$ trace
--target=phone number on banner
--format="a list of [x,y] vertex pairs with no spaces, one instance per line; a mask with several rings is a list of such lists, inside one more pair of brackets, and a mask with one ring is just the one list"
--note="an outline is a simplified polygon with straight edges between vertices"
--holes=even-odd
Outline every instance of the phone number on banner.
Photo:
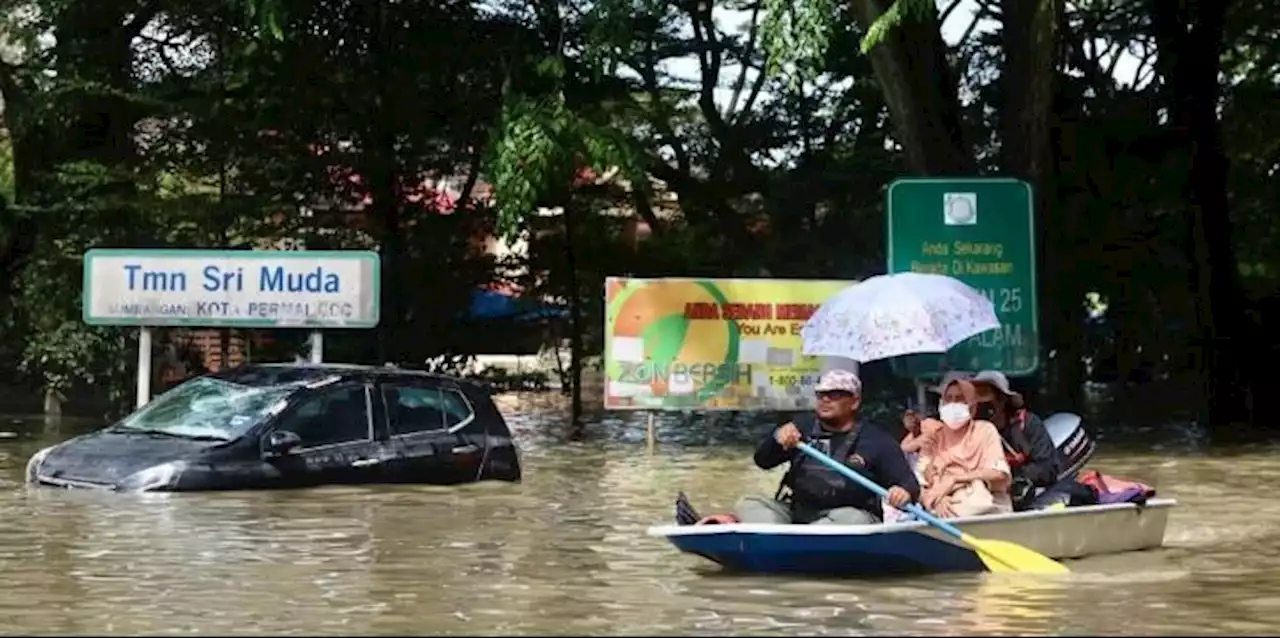
[[808,374],[788,373],[775,373],[770,375],[770,384],[774,386],[785,387],[800,386],[804,387],[816,385],[819,375],[816,373]]

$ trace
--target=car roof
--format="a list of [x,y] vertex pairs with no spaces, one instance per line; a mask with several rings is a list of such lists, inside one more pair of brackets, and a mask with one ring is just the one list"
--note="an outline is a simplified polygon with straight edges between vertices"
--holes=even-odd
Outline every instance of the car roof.
[[335,376],[345,379],[359,379],[364,380],[412,377],[448,380],[473,389],[484,390],[484,386],[468,379],[418,370],[402,368],[394,365],[377,366],[356,364],[295,362],[291,363],[265,363],[245,364],[212,373],[208,376],[240,385],[257,386],[268,386],[299,382],[311,382]]

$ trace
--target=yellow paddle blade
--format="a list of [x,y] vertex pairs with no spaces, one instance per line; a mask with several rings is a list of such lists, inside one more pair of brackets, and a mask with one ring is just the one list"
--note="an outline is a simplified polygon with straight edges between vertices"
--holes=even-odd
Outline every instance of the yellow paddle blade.
[[961,540],[976,550],[982,560],[991,572],[1014,572],[1044,574],[1062,574],[1069,573],[1069,569],[1059,562],[1023,546],[1005,541],[976,538],[962,533]]

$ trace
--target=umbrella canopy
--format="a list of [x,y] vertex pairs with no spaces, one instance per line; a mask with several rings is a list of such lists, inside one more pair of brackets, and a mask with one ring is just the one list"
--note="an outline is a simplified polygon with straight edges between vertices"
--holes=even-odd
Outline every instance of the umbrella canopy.
[[804,354],[812,356],[838,356],[864,362],[911,354],[943,353],[967,339],[1000,326],[992,302],[978,291],[957,279],[943,275],[916,273],[900,273],[875,276],[846,288],[825,302],[808,320],[801,331]]

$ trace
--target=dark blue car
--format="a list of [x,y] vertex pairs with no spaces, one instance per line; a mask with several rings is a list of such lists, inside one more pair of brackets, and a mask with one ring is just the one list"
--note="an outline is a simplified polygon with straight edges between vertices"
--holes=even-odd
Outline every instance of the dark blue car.
[[409,483],[447,485],[489,480],[520,481],[521,473],[517,450],[507,425],[484,387],[462,379],[396,368],[326,364],[272,364],[243,366],[187,380],[111,426],[41,450],[28,461],[26,476],[28,484],[135,491],[175,491],[288,488],[340,484]]

